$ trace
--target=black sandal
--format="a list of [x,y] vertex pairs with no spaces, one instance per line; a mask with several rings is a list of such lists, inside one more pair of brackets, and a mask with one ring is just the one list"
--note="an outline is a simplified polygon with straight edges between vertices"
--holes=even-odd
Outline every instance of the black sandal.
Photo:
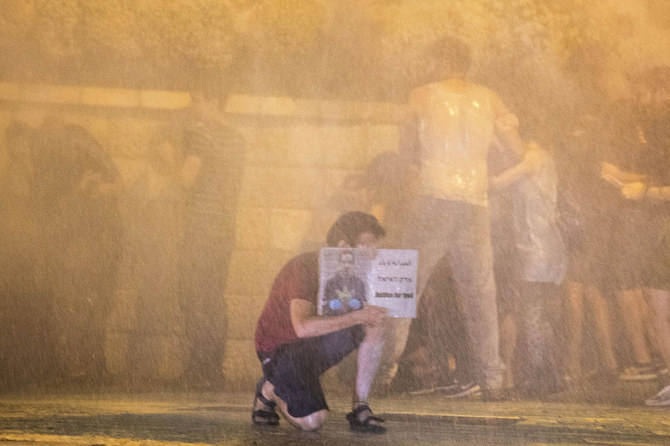
[[[257,383],[256,392],[252,408],[252,420],[253,424],[263,426],[275,426],[279,424],[279,416],[275,411],[276,403],[267,399],[262,393],[262,388],[266,380],[264,377]],[[262,403],[270,408],[269,410],[261,409],[254,409],[258,400]]]
[[[346,418],[349,422],[351,430],[359,432],[370,433],[385,433],[386,429],[383,425],[378,423],[384,423],[383,419],[374,415],[368,404],[362,404],[346,415]],[[366,411],[370,414],[366,417],[360,420],[359,415]]]

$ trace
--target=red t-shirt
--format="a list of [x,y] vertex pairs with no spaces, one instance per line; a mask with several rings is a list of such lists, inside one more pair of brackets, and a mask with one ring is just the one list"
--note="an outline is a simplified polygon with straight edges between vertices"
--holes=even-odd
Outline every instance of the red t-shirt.
[[271,289],[269,296],[258,322],[255,334],[255,346],[257,352],[272,353],[281,345],[292,343],[298,340],[290,319],[290,302],[294,299],[303,299],[316,305],[319,284],[318,263],[318,252],[310,252],[294,257],[284,266],[276,278]]

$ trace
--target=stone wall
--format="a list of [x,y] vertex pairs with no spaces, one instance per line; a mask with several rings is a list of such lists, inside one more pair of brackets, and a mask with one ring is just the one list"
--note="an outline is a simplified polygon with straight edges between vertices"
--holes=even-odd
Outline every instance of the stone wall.
[[[236,210],[237,242],[230,264],[224,299],[228,308],[228,328],[223,372],[231,388],[252,386],[259,372],[253,345],[254,326],[274,277],[286,260],[299,252],[319,247],[329,226],[342,211],[365,208],[363,196],[341,189],[347,175],[360,171],[377,153],[396,150],[399,107],[393,104],[323,101],[236,95],[229,99],[227,110],[249,144],[238,210]],[[131,376],[167,381],[177,378],[182,371],[183,347],[174,273],[176,248],[179,237],[180,200],[176,195],[152,194],[146,183],[156,156],[155,134],[162,132],[179,132],[188,97],[186,93],[36,85],[0,84],[0,129],[4,129],[13,118],[37,127],[46,115],[57,114],[68,122],[79,123],[91,131],[114,160],[122,175],[126,187],[120,200],[127,232],[121,277],[113,310],[108,320],[106,351],[108,372],[119,378]],[[7,163],[4,138],[0,144],[0,170]]]

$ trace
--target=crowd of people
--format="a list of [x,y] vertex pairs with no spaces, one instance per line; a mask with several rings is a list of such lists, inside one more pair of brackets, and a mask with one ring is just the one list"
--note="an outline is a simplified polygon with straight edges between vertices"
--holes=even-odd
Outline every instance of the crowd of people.
[[[670,77],[663,67],[647,71],[634,79],[635,93],[633,98],[578,115],[558,140],[542,134],[540,129],[506,116],[491,124],[495,134],[488,147],[487,178],[482,178],[488,195],[487,211],[492,230],[486,241],[491,244],[496,294],[497,316],[500,355],[505,366],[499,386],[501,397],[537,397],[594,379],[607,382],[658,380],[661,390],[644,402],[650,406],[670,405],[668,340],[670,336],[667,286],[664,282],[669,273],[664,187],[667,183],[670,135],[668,131]],[[455,313],[468,320],[464,302],[470,299],[458,286],[457,269],[465,257],[442,250],[444,264],[451,257],[449,269],[439,265],[433,272],[435,285],[427,289],[419,303],[421,318],[413,321],[395,387],[417,392],[440,391],[450,397],[466,396],[481,388],[491,400],[491,387],[481,375],[485,362],[476,356],[484,353],[475,338],[480,335],[466,326],[441,338],[435,314]],[[443,88],[430,96],[459,128],[448,135],[440,125],[442,152],[448,152],[464,140],[472,148],[473,134],[481,134],[482,125],[465,125],[443,92],[463,98],[463,92],[455,92],[453,71],[448,80],[424,88]],[[448,367],[426,367],[445,354],[445,342],[451,346],[450,358],[466,358]],[[431,244],[440,236],[453,240],[433,216],[423,224],[433,226]],[[432,164],[426,153],[425,134],[414,138],[426,165]],[[616,346],[612,324],[623,324],[622,346]],[[447,174],[467,191],[468,183],[463,176]],[[455,197],[441,192],[448,202]],[[422,131],[432,128],[422,122]],[[595,336],[583,336],[589,329]],[[591,346],[584,340],[595,339]],[[425,112],[431,104],[419,108]],[[464,344],[471,352],[462,352]]]
[[[670,77],[667,71],[653,69],[636,80],[637,95],[633,100],[580,114],[557,141],[510,112],[493,90],[466,80],[471,55],[465,43],[449,38],[436,42],[431,55],[442,64],[441,77],[411,92],[398,153],[386,153],[373,160],[361,177],[347,180],[345,187],[366,190],[369,209],[390,229],[388,247],[419,250],[417,318],[389,321],[383,308],[366,305],[360,310],[332,316],[316,316],[315,301],[319,282],[315,253],[301,255],[290,261],[278,275],[257,326],[256,347],[264,375],[257,386],[252,419],[255,424],[278,425],[277,407],[291,425],[310,431],[322,427],[328,409],[318,376],[358,348],[352,411],[346,416],[353,431],[385,432],[384,421],[373,414],[367,400],[373,374],[382,389],[420,394],[435,391],[452,398],[481,393],[485,401],[541,397],[594,378],[601,381],[658,380],[661,389],[643,402],[649,406],[670,406],[670,280],[670,226],[664,201],[670,201]],[[375,247],[385,232],[372,214],[353,212],[342,215],[329,231],[328,246]],[[614,352],[612,320],[625,325],[626,352]],[[595,345],[585,346],[584,329],[595,331]],[[592,311],[586,319],[585,303]]]
[[[192,103],[181,131],[159,130],[151,144],[157,155],[133,181],[125,180],[107,152],[86,127],[68,122],[50,115],[36,128],[15,120],[6,130],[8,161],[0,197],[3,211],[0,220],[2,251],[2,322],[0,350],[0,371],[3,387],[11,389],[45,381],[60,385],[99,386],[109,382],[110,372],[106,358],[106,329],[119,292],[134,289],[134,324],[128,327],[139,338],[178,330],[185,335],[185,343],[177,347],[184,353],[182,370],[165,377],[188,389],[221,388],[226,316],[223,294],[228,262],[235,242],[235,214],[245,156],[244,140],[228,122],[220,102],[226,98],[220,89],[207,87],[192,93]],[[144,348],[130,339],[127,361],[134,364]],[[133,377],[152,374],[137,372],[135,363],[128,373]]]
[[[350,187],[366,190],[369,212],[345,212],[330,229],[326,242],[330,247],[373,249],[388,235],[385,246],[419,251],[417,282],[418,311],[415,319],[388,319],[385,309],[364,304],[362,286],[354,285],[349,273],[354,256],[350,252],[340,258],[341,270],[329,290],[346,283],[350,305],[317,317],[318,263],[316,253],[302,254],[289,261],[277,276],[257,325],[255,343],[264,376],[257,385],[252,419],[255,424],[278,425],[277,406],[289,423],[307,431],[322,427],[328,408],[318,377],[357,349],[353,407],[347,418],[354,431],[384,432],[384,421],[373,414],[368,402],[375,380],[385,391],[439,392],[449,397],[465,397],[480,392],[487,401],[546,395],[586,380],[659,380],[660,390],[645,401],[648,406],[670,406],[670,212],[670,71],[655,68],[634,79],[635,98],[577,114],[558,140],[513,114],[495,91],[466,79],[471,60],[468,46],[448,37],[431,47],[432,56],[441,66],[440,77],[411,91],[397,152],[381,154]],[[57,373],[65,379],[102,381],[105,374],[105,330],[121,262],[124,231],[117,198],[126,185],[105,150],[85,128],[48,117],[38,130],[15,121],[7,130],[8,166],[2,188],[3,219],[3,298],[1,352],[37,351],[47,355],[31,369],[11,370],[13,364],[0,356],[1,374],[27,379]],[[187,346],[183,380],[188,388],[220,388],[226,316],[223,288],[235,237],[235,213],[244,161],[244,142],[221,113],[222,92],[206,89],[193,95],[192,113],[183,133],[183,156],[178,163],[166,151],[154,179],[168,175],[184,196],[184,219],[175,268],[178,277],[180,310]],[[615,348],[612,321],[623,324],[627,347],[623,353]],[[150,250],[161,244],[159,232],[147,231],[136,241]],[[170,269],[158,263],[141,271],[147,276],[164,274]],[[38,327],[26,341],[18,331],[29,324]],[[585,346],[585,329],[594,331],[595,345]],[[30,316],[24,322],[8,320],[21,314]],[[596,353],[587,362],[584,347]]]
[[[104,321],[110,310],[121,251],[120,239],[122,230],[115,192],[120,184],[117,170],[98,142],[83,127],[66,123],[54,117],[49,117],[38,130],[18,122],[11,123],[6,133],[9,161],[2,197],[4,210],[2,219],[3,253],[3,304],[7,306],[4,317],[24,319],[9,321],[16,332],[3,334],[3,357],[1,362],[7,385],[16,385],[22,381],[58,374],[76,379],[86,376],[96,380],[104,373]],[[24,352],[24,361],[12,361],[14,352]],[[39,362],[29,356],[39,355]]]

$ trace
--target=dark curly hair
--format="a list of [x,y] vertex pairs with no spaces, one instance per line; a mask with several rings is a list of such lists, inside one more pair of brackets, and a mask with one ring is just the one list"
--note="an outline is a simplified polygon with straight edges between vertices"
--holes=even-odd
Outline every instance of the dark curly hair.
[[383,237],[386,233],[384,229],[376,218],[372,215],[361,212],[356,211],[342,214],[331,227],[327,235],[326,239],[328,246],[335,247],[342,240],[346,241],[350,246],[354,247],[358,244],[360,236],[365,232],[369,232],[373,234],[377,237]]
[[438,67],[442,70],[446,70],[449,74],[456,73],[460,73],[464,74],[468,72],[472,63],[472,54],[470,46],[459,38],[452,36],[443,36],[432,43],[428,48],[428,54],[436,62]]

